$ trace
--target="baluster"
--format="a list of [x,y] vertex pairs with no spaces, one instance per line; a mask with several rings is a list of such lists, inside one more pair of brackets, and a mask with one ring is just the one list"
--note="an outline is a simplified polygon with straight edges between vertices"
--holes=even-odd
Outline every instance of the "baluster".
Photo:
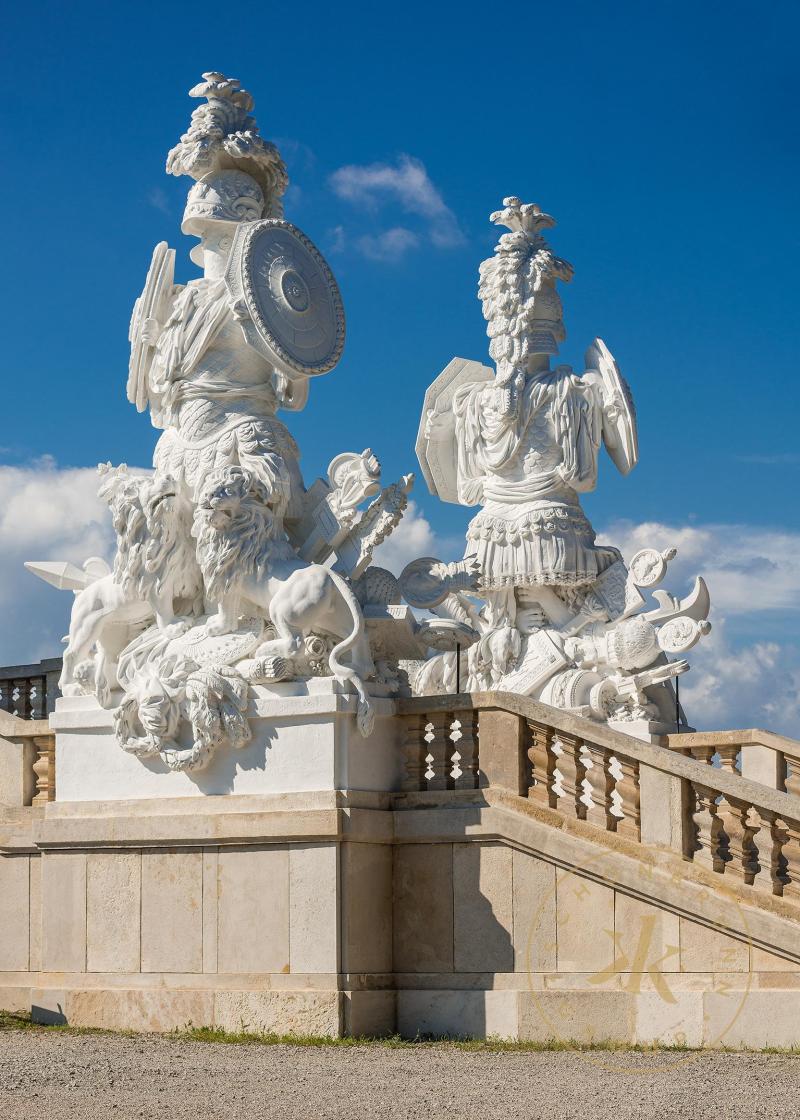
[[584,780],[590,787],[592,805],[586,807],[585,819],[605,830],[616,830],[617,818],[612,814],[613,804],[612,794],[616,781],[610,770],[610,751],[598,745],[584,742],[581,749],[581,763],[584,768],[585,776]]
[[36,793],[32,800],[33,804],[55,801],[55,735],[35,736],[33,742],[37,752],[37,757],[32,767],[34,773],[36,777]]
[[767,859],[767,853],[770,847],[769,838],[769,828],[763,828],[764,823],[758,810],[753,806],[747,806],[742,817],[744,828],[742,855],[742,871],[745,882],[749,885],[753,885],[762,871],[761,862],[762,855],[761,846],[763,844],[765,852],[764,858]]
[[38,714],[39,698],[38,681],[34,679],[28,682],[28,697],[30,716],[31,719],[39,718]]
[[709,867],[714,871],[723,872],[727,861],[727,840],[716,804],[716,792],[706,787],[692,785],[696,800],[696,809],[691,813],[695,832],[694,848],[692,853],[695,862]]
[[775,832],[779,835],[781,844],[779,878],[782,885],[782,895],[794,902],[800,902],[800,825],[796,822],[783,819],[776,819],[774,823]]
[[751,809],[751,817],[757,818],[759,824],[758,867],[752,881],[757,890],[781,896],[788,877],[785,872],[786,860],[781,852],[789,839],[787,831],[773,813],[759,809]]
[[[716,747],[720,760],[720,771],[736,775],[741,774],[741,765],[737,765],[737,761],[741,748],[739,744],[729,744]],[[708,762],[712,761],[709,754]]]
[[723,797],[716,809],[724,831],[724,844],[727,856],[724,868],[725,874],[752,884],[760,868],[757,848],[754,838],[761,828],[760,819],[748,803]]
[[555,758],[552,751],[553,729],[547,726],[528,719],[527,724],[531,737],[527,753],[530,769],[528,776],[528,798],[553,808],[557,799],[553,789]]
[[47,719],[46,702],[46,680],[43,676],[32,680],[31,697],[31,718],[36,719]]
[[635,839],[640,839],[640,810],[639,765],[638,761],[612,756],[617,768],[615,791],[619,800],[619,806],[622,816],[612,814],[616,820],[616,833]]
[[442,712],[429,714],[425,734],[428,750],[425,759],[428,765],[425,776],[428,790],[443,790],[452,787],[451,766],[452,744],[450,737],[451,723],[453,718],[451,714]]
[[583,792],[581,783],[582,767],[579,768],[579,758],[581,741],[573,737],[558,732],[553,740],[553,752],[555,756],[555,767],[561,777],[558,786],[562,792],[557,801],[557,807],[570,817],[585,815],[585,806],[579,799]]
[[405,774],[401,780],[401,790],[406,791],[419,791],[427,787],[424,778],[426,767],[425,758],[428,752],[428,745],[424,738],[427,721],[426,716],[416,715],[403,716],[404,728],[402,748],[405,770]]
[[782,754],[780,770],[784,775],[785,789],[787,793],[796,796],[800,796],[800,758],[795,758]]
[[455,749],[453,760],[457,764],[458,774],[455,765],[453,769],[454,789],[474,789],[478,787],[479,767],[478,721],[476,710],[470,709],[463,713],[453,722],[451,736]]

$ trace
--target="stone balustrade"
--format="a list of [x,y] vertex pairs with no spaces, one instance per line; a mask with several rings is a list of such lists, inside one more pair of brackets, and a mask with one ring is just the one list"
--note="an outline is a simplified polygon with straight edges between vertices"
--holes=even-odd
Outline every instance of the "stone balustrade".
[[50,658],[34,664],[8,666],[0,667],[0,711],[25,720],[44,720],[53,711],[56,699],[59,694],[58,682],[62,665],[62,658]]
[[0,806],[18,809],[55,800],[55,735],[50,729],[47,719],[22,719],[0,710]]
[[[792,779],[784,780],[785,789],[761,782],[771,760],[777,776],[784,761],[800,760],[800,744],[762,732],[719,732],[712,735],[670,735],[667,748],[644,743],[604,726],[509,693],[480,693],[473,695],[406,699],[399,706],[405,725],[403,790],[408,793],[436,793],[438,798],[460,789],[503,788],[567,818],[577,819],[641,843],[666,846],[718,874],[759,891],[800,901],[800,806]],[[735,770],[735,758],[743,757],[742,774]],[[722,765],[707,765],[716,754]]]
[[800,795],[800,741],[759,729],[739,730],[675,734],[664,737],[663,743],[671,750],[710,765],[717,765],[721,769],[794,795]]

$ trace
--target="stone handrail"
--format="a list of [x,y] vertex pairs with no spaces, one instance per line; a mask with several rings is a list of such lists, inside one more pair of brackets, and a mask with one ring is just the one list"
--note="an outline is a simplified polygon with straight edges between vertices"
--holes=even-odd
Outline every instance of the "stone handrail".
[[498,786],[563,814],[643,843],[664,845],[719,874],[762,891],[800,902],[800,799],[665,747],[648,744],[599,724],[513,694],[488,692],[401,700],[398,708],[405,725],[403,748],[406,772],[401,786],[404,792],[473,789]]
[[0,806],[18,808],[55,800],[55,736],[49,726],[48,720],[22,719],[0,710]]
[[800,741],[760,729],[673,734],[663,737],[663,744],[673,750],[709,765],[718,758],[720,768],[794,795],[800,795]]

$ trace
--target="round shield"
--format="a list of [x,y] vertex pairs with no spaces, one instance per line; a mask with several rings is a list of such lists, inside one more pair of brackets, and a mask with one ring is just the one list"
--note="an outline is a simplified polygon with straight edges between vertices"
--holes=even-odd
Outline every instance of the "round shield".
[[259,336],[285,371],[310,376],[327,372],[339,361],[344,344],[345,326],[342,302],[338,287],[329,266],[311,241],[293,225],[283,220],[269,219],[249,224],[243,232],[240,261],[242,291],[249,316]]

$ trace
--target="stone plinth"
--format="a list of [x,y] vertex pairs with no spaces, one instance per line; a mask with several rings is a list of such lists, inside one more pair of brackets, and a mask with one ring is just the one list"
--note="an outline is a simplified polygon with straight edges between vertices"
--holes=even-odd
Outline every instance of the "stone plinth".
[[58,765],[57,801],[115,801],[136,798],[168,798],[231,794],[266,794],[340,789],[389,790],[396,787],[399,769],[393,701],[375,698],[376,719],[372,734],[366,740],[358,733],[353,718],[357,700],[331,677],[305,681],[253,687],[248,716],[253,738],[242,749],[219,751],[202,771],[171,772],[160,756],[142,759],[121,750],[114,736],[112,713],[101,708],[93,696],[60,698],[50,722],[56,733]]

